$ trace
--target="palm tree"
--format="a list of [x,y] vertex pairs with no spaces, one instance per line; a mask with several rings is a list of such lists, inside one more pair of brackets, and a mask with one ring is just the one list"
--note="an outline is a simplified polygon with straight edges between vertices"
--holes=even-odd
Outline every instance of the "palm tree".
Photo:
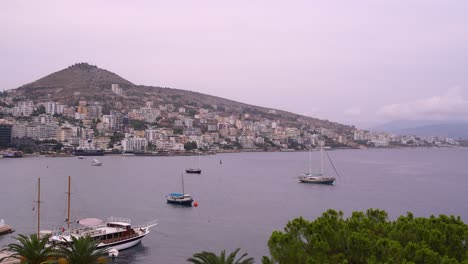
[[243,258],[247,256],[249,254],[245,253],[239,258],[235,261],[236,254],[240,251],[240,248],[238,248],[233,252],[226,258],[225,254],[225,250],[222,250],[220,255],[218,257],[215,253],[211,252],[203,251],[204,252],[194,254],[192,258],[188,258],[187,261],[191,263],[198,264],[252,264],[254,263],[254,259],[250,257],[243,260]]
[[[14,253],[10,256],[21,259],[21,263],[28,264],[37,264],[46,263],[52,259],[54,255],[54,249],[51,247],[47,247],[46,245],[49,239],[49,234],[39,239],[36,234],[32,234],[28,236],[20,234],[16,238],[18,243],[12,243],[7,245],[6,249]],[[4,259],[0,259],[0,263],[1,261]]]
[[76,238],[72,236],[72,239],[71,243],[66,243],[60,244],[58,248],[58,252],[59,262],[65,263],[76,264],[101,264],[108,262],[104,256],[107,250],[97,249],[98,242],[93,240],[90,236]]

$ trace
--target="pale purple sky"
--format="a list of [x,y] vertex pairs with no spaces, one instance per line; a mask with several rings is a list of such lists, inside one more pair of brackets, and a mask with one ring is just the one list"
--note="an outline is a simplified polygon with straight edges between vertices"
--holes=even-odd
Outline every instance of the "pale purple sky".
[[136,84],[171,87],[215,95],[247,103],[286,110],[316,117],[365,127],[376,123],[400,119],[446,119],[468,120],[468,1],[443,0],[437,1],[424,0],[296,1],[255,1],[251,0],[221,1],[156,1],[152,0],[144,1],[26,1],[0,1],[0,90],[15,88],[78,62],[87,62],[114,72]]

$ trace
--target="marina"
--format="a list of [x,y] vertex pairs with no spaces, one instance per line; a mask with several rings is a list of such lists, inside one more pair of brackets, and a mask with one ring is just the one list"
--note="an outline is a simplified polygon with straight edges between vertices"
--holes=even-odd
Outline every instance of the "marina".
[[[0,247],[12,242],[15,234],[35,233],[37,226],[37,206],[33,201],[37,200],[37,177],[41,176],[41,229],[58,230],[67,227],[67,175],[71,175],[73,180],[71,187],[71,222],[86,218],[108,219],[113,216],[130,216],[133,223],[146,223],[158,218],[158,224],[139,244],[119,252],[114,263],[182,263],[194,253],[205,250],[219,252],[223,249],[230,251],[238,247],[246,251],[258,261],[268,253],[267,241],[274,230],[282,230],[288,221],[299,216],[313,220],[330,208],[341,210],[348,216],[352,211],[379,208],[387,211],[392,219],[409,211],[418,216],[426,216],[442,214],[461,216],[461,220],[468,221],[468,206],[465,202],[465,192],[468,187],[466,158],[468,154],[468,148],[445,148],[435,149],[424,148],[420,149],[366,150],[337,150],[328,152],[340,173],[333,186],[298,183],[296,175],[309,170],[309,152],[241,153],[206,156],[203,162],[203,173],[200,177],[184,176],[185,185],[196,198],[198,206],[183,208],[168,204],[165,197],[169,191],[181,189],[181,166],[187,157],[104,156],[99,158],[106,165],[96,170],[85,161],[74,158],[50,158],[40,157],[17,159],[1,159],[2,183],[9,187],[0,191],[0,201],[10,201],[0,203],[1,216],[17,231],[13,234],[0,236]],[[312,152],[312,170],[320,170],[320,152]],[[332,170],[324,163],[325,171]]]

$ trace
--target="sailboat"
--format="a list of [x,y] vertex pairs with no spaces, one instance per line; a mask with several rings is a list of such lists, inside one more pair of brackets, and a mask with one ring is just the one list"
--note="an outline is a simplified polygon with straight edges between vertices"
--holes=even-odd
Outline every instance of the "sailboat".
[[193,165],[192,168],[190,168],[186,169],[186,173],[193,174],[201,174],[200,161],[200,154],[198,151],[198,168],[193,168]]
[[[49,239],[49,244],[53,246],[58,244],[71,243],[73,237],[77,238],[86,236],[90,236],[94,240],[98,242],[97,249],[104,249],[123,250],[137,245],[150,232],[150,228],[157,225],[157,221],[153,221],[145,225],[137,226],[132,226],[130,219],[110,217],[107,222],[105,222],[96,218],[85,218],[76,222],[80,225],[75,228],[70,228],[70,194],[71,178],[69,175],[68,180],[68,204],[67,229],[63,228],[59,230],[50,232],[53,233]],[[40,204],[38,201],[38,209]],[[38,224],[38,231],[39,229],[39,222]]]
[[171,193],[167,195],[166,196],[167,203],[177,204],[181,205],[192,206],[193,199],[191,195],[189,194],[185,194],[184,185],[184,176],[182,172],[182,193]]
[[336,179],[333,177],[328,177],[324,176],[323,155],[323,143],[321,143],[321,149],[320,147],[321,155],[321,172],[319,173],[312,173],[311,158],[311,152],[310,150],[309,165],[309,172],[307,173],[301,174],[299,177],[299,181],[302,183],[324,184],[333,184]]

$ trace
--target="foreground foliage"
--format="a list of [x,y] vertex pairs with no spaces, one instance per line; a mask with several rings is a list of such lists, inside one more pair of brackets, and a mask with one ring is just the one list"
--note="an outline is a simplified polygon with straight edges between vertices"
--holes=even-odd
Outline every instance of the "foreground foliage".
[[12,243],[7,245],[5,248],[13,253],[12,257],[16,257],[20,259],[21,263],[28,264],[40,264],[46,262],[52,258],[54,252],[52,247],[46,247],[47,241],[48,243],[49,236],[45,236],[40,238],[35,234],[28,236],[21,234],[17,236],[17,243]]
[[63,244],[58,247],[57,252],[57,256],[60,262],[72,264],[102,264],[107,262],[107,260],[104,256],[106,252],[106,250],[97,249],[97,245],[98,243],[88,236],[76,238],[72,236],[72,242],[69,244]]
[[12,256],[20,259],[21,264],[102,264],[107,263],[107,258],[105,257],[106,250],[97,250],[97,243],[90,236],[77,238],[72,237],[72,243],[62,244],[57,247],[48,246],[47,244],[50,236],[48,235],[38,239],[36,233],[29,236],[19,234],[17,238],[17,243],[12,243],[6,246],[6,249],[14,253]]
[[187,259],[188,262],[196,264],[251,264],[255,263],[253,258],[248,258],[244,259],[247,255],[247,253],[244,253],[241,257],[236,260],[235,259],[237,254],[240,250],[240,248],[237,248],[237,249],[226,257],[225,250],[223,250],[219,256],[212,252],[208,252],[204,251],[203,252],[194,254],[192,258]]
[[274,231],[268,242],[271,258],[263,257],[262,263],[266,264],[275,263],[283,264],[298,263],[395,263],[454,264],[459,263],[468,264],[468,226],[461,221],[460,217],[440,215],[439,217],[415,218],[410,212],[405,216],[401,216],[395,221],[388,221],[387,212],[380,210],[370,209],[365,212],[354,212],[350,218],[344,219],[341,211],[328,210],[320,217],[313,221],[308,221],[300,217],[289,222],[283,232]]

